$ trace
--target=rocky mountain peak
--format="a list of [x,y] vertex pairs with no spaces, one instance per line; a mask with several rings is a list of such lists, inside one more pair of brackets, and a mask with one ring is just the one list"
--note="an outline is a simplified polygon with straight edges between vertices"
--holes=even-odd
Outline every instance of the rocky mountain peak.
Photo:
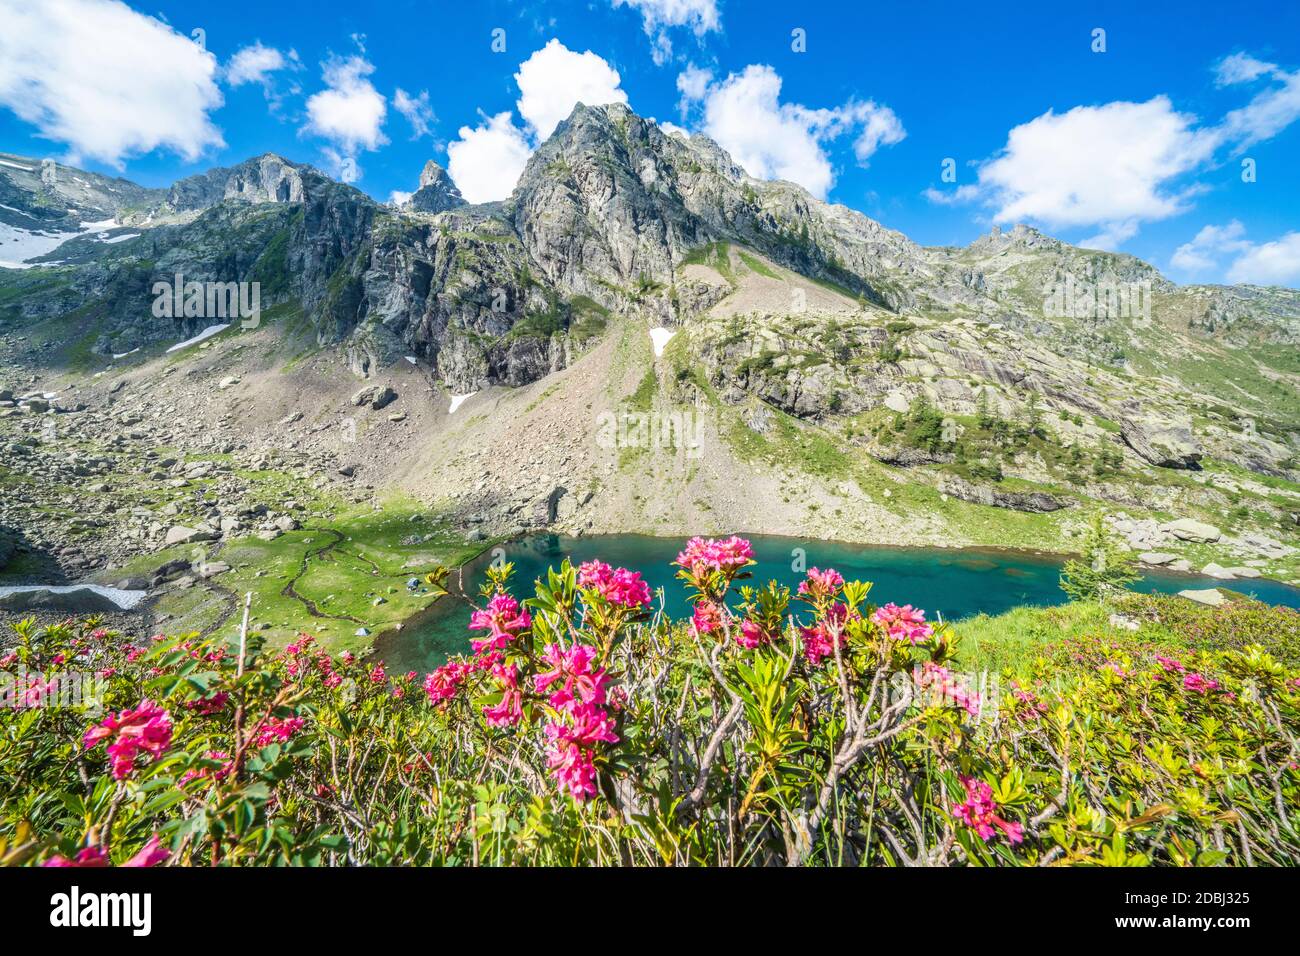
[[269,202],[303,202],[308,196],[310,179],[328,182],[321,174],[309,166],[292,162],[274,153],[269,152],[249,159],[232,167],[217,167],[200,174],[180,180],[170,188],[167,203],[176,211],[202,210],[227,200],[239,200],[256,203]]
[[466,205],[466,201],[444,168],[433,160],[428,160],[419,177],[419,188],[399,208],[429,213],[439,213]]

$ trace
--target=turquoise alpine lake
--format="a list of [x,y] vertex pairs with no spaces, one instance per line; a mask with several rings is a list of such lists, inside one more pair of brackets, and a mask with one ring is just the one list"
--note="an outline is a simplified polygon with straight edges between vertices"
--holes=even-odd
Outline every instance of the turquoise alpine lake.
[[[752,582],[766,583],[770,578],[794,587],[809,567],[835,568],[846,578],[873,582],[870,602],[908,604],[924,609],[929,620],[954,620],[981,613],[996,615],[1021,605],[1058,605],[1067,600],[1058,583],[1063,556],[992,549],[903,548],[756,535],[750,537],[758,564],[750,569]],[[571,537],[543,534],[519,538],[484,552],[449,578],[450,592],[398,631],[387,632],[379,637],[376,651],[391,672],[425,672],[443,663],[449,654],[468,652],[470,598],[476,598],[487,566],[495,560],[514,563],[511,592],[521,600],[533,596],[533,582],[568,557],[574,564],[593,559],[639,571],[655,593],[655,605],[674,619],[691,614],[684,585],[676,577],[672,563],[686,539],[623,534]],[[1130,588],[1134,591],[1167,593],[1224,586],[1271,604],[1300,608],[1300,589],[1266,579],[1224,581],[1206,576],[1151,570]]]

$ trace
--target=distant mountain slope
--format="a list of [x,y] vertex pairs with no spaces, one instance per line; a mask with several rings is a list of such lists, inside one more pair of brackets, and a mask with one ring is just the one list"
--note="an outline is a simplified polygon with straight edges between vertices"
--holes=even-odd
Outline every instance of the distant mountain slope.
[[[1295,343],[1300,340],[1300,291],[1254,287],[1178,286],[1133,256],[1075,248],[1022,225],[982,237],[965,248],[926,248],[846,207],[820,202],[792,183],[754,180],[708,138],[666,133],[621,105],[579,107],[532,156],[512,196],[503,203],[467,205],[440,166],[425,166],[418,191],[398,207],[381,204],[309,167],[269,154],[152,191],[59,166],[45,181],[35,160],[0,156],[0,185],[14,229],[51,231],[96,214],[118,218],[117,230],[71,236],[29,263],[57,266],[0,273],[0,316],[12,325],[72,320],[75,341],[89,344],[90,361],[186,339],[210,324],[207,316],[153,317],[153,283],[181,274],[187,282],[258,282],[262,307],[309,331],[318,347],[338,347],[354,374],[367,377],[409,358],[458,395],[496,384],[522,386],[572,364],[614,315],[686,332],[676,347],[684,376],[702,370],[729,403],[760,399],[802,420],[841,423],[882,456],[897,452],[880,432],[889,416],[911,414],[919,401],[949,415],[974,415],[982,402],[1011,417],[1050,412],[1068,425],[1060,441],[1095,441],[1111,434],[1150,466],[1193,468],[1208,454],[1275,477],[1295,473],[1300,427]],[[1110,289],[1135,298],[1118,312],[1094,306]]]

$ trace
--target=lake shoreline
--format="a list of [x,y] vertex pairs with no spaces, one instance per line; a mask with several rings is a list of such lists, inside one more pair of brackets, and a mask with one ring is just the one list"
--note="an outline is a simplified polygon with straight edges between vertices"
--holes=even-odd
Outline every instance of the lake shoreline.
[[[947,596],[928,603],[947,620],[958,620],[984,613],[995,615],[1023,606],[1048,606],[1064,602],[1058,588],[1060,566],[1076,553],[984,545],[943,547],[868,543],[830,539],[807,539],[742,532],[753,543],[760,562],[754,579],[790,577],[773,557],[802,550],[801,567],[836,566],[848,577],[885,581],[882,591],[902,588],[896,576],[909,573],[924,586],[951,580],[954,593],[975,586],[974,594],[991,589],[983,600],[994,608],[952,615],[941,605]],[[578,549],[582,561],[594,556],[647,573],[653,590],[665,586],[664,609],[668,612],[677,599],[668,593],[665,580],[654,583],[654,571],[661,577],[689,536],[623,533],[568,535],[552,532],[536,532],[494,542],[451,570],[447,591],[397,627],[376,634],[370,653],[379,659],[410,660],[412,645],[425,639],[428,629],[447,629],[443,620],[457,615],[459,609],[450,605],[464,603],[467,612],[489,557],[500,548],[516,565],[519,597],[530,596],[533,580],[548,566],[558,566],[564,555]],[[1211,579],[1204,575],[1139,565],[1143,581],[1152,589],[1166,593],[1216,587],[1248,593],[1261,587],[1285,598],[1266,602],[1300,606],[1300,590],[1285,582],[1262,577],[1236,580]],[[997,602],[1025,588],[1035,589],[1036,598],[1002,605]],[[893,597],[909,600],[910,591]],[[643,559],[654,556],[654,569]]]

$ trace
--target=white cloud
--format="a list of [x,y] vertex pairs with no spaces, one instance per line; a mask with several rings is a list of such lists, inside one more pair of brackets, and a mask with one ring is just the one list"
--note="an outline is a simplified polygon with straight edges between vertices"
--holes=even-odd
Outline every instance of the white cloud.
[[590,106],[628,102],[627,94],[620,88],[620,75],[600,56],[590,51],[579,54],[570,50],[557,40],[553,39],[522,63],[514,77],[521,92],[517,105],[520,114],[541,141],[549,137],[559,123],[570,115],[575,105],[580,102]]
[[851,125],[855,123],[861,124],[862,131],[854,143],[854,153],[860,164],[865,164],[881,145],[893,145],[905,138],[906,134],[901,122],[893,111],[887,107],[877,105],[872,101],[861,102],[855,101],[845,107],[846,117]]
[[1259,93],[1244,107],[1229,112],[1216,132],[1224,140],[1235,144],[1234,152],[1238,152],[1254,144],[1271,138],[1300,118],[1300,70],[1289,72],[1274,69],[1272,75],[1280,84]]
[[827,142],[857,131],[853,148],[860,163],[865,163],[880,145],[898,143],[907,134],[893,110],[870,101],[852,101],[836,108],[812,109],[799,104],[780,103],[781,77],[770,65],[749,65],[741,74],[732,74],[718,83],[690,67],[677,82],[686,105],[698,100],[702,113],[701,129],[728,151],[745,170],[757,178],[791,180],[823,199],[835,182],[835,173],[824,146]]
[[1175,269],[1190,273],[1204,274],[1214,269],[1223,254],[1243,251],[1251,245],[1244,239],[1245,227],[1239,220],[1234,220],[1223,226],[1207,225],[1200,230],[1191,242],[1179,246],[1170,260]]
[[692,102],[703,100],[713,79],[713,71],[698,67],[691,63],[677,77],[676,86],[682,96],[679,107],[684,116]]
[[297,54],[291,50],[288,57],[276,48],[266,46],[257,41],[238,50],[229,60],[224,71],[226,82],[232,87],[253,83],[265,86],[269,82],[273,73],[295,65],[297,61]]
[[413,97],[400,87],[395,90],[393,105],[407,120],[412,128],[412,139],[417,139],[430,133],[435,119],[427,90],[421,91],[418,95]]
[[1252,246],[1240,255],[1228,270],[1227,277],[1229,282],[1267,285],[1288,285],[1294,287],[1300,286],[1300,232],[1292,231],[1274,241]]
[[673,49],[669,32],[670,28],[689,27],[698,39],[709,32],[722,29],[716,0],[611,0],[615,8],[626,6],[638,10],[641,14],[646,35],[651,38],[651,51],[654,62],[661,66],[671,58]]
[[1257,243],[1247,239],[1245,226],[1237,219],[1223,225],[1205,225],[1191,241],[1178,247],[1171,260],[1172,266],[1199,279],[1208,279],[1216,272],[1225,258],[1231,256],[1233,260],[1226,270],[1226,278],[1228,282],[1267,285],[1300,285],[1300,232],[1292,231],[1271,242]]
[[1216,67],[1216,85],[1223,86],[1250,82],[1265,74],[1274,72],[1278,67],[1274,64],[1264,62],[1242,52],[1226,56]]
[[979,195],[995,208],[995,222],[1039,221],[1051,228],[1101,226],[1103,232],[1092,238],[1111,247],[1136,233],[1139,222],[1163,219],[1185,210],[1192,190],[1175,188],[1172,181],[1200,165],[1212,154],[1217,137],[1197,128],[1194,116],[1176,112],[1166,96],[1157,96],[1143,103],[1114,102],[1099,106],[1076,107],[1061,115],[1050,111],[1011,130],[1003,152],[979,167]]
[[1139,230],[1139,223],[1135,218],[1106,224],[1099,233],[1082,240],[1078,243],[1079,247],[1107,251],[1114,251],[1126,241],[1136,235]]
[[122,3],[105,0],[0,0],[0,102],[23,120],[36,126],[44,137],[67,144],[72,162],[87,156],[121,167],[125,158],[163,147],[194,161],[208,148],[224,146],[222,136],[207,115],[224,102],[216,83],[218,64],[211,54],[158,20],[135,12]]
[[[1237,154],[1254,143],[1269,139],[1300,119],[1300,70],[1291,73],[1242,52],[1224,58],[1216,66],[1216,83],[1221,86],[1249,83],[1268,75],[1274,82],[1216,124],[1200,124],[1193,115],[1177,112],[1163,94],[1141,103],[1113,102],[1098,106],[1080,106],[1061,114],[1050,111],[1011,130],[1005,148],[980,166],[977,186],[952,192],[929,189],[924,193],[931,201],[943,203],[978,200],[993,208],[995,222],[1038,221],[1049,228],[1100,227],[1100,232],[1083,242],[1101,248],[1113,248],[1137,233],[1142,223],[1164,219],[1188,210],[1191,198],[1206,188],[1187,177],[1216,160],[1226,148]],[[1181,250],[1183,262],[1198,262],[1195,248]]]
[[356,156],[362,149],[372,151],[389,142],[382,132],[387,110],[385,98],[375,88],[368,78],[375,67],[361,55],[353,55],[345,58],[332,57],[322,65],[322,74],[327,88],[308,97],[306,107],[308,120],[302,131],[320,136],[332,143],[322,151],[345,183],[361,178],[360,167],[356,165]]
[[408,191],[392,190],[389,197],[388,203],[399,206],[409,200],[413,193]]
[[477,128],[463,127],[458,131],[459,138],[448,145],[448,173],[467,201],[477,203],[504,199],[510,195],[524,169],[532,150],[522,131],[515,125],[510,110],[485,118]]
[[955,205],[973,200],[979,196],[978,187],[972,184],[965,184],[951,191],[944,191],[930,187],[924,190],[922,194],[928,201],[941,205]]

